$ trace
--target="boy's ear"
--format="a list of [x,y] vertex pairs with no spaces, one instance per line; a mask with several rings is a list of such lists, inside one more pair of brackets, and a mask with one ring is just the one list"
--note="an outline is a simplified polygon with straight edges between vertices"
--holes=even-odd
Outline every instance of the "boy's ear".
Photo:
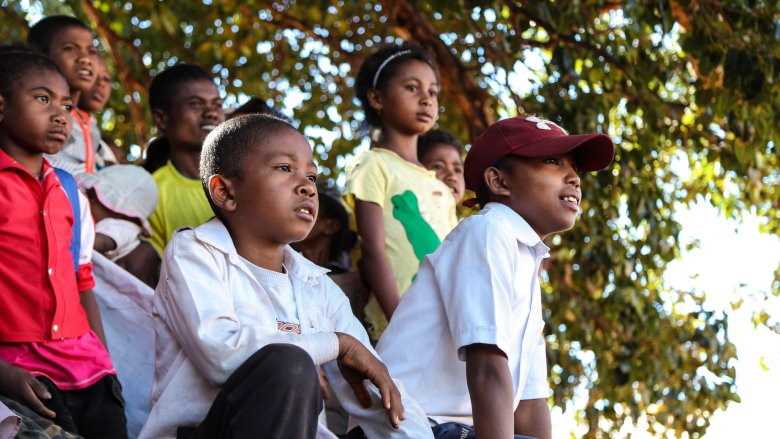
[[367,95],[368,102],[371,107],[378,112],[381,112],[383,106],[380,92],[376,89],[373,88],[368,90]]
[[485,184],[491,193],[501,196],[509,196],[511,192],[505,181],[501,171],[495,167],[491,167],[486,169],[483,176]]
[[232,182],[223,176],[217,174],[210,177],[208,183],[209,193],[212,200],[216,206],[220,209],[230,212],[234,211],[237,206]]
[[161,109],[152,109],[153,122],[161,132],[165,132],[167,125],[167,113]]

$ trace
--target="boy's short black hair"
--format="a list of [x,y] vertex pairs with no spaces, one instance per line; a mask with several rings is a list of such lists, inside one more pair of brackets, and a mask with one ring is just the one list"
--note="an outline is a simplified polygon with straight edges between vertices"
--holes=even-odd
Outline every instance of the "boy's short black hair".
[[0,95],[7,97],[11,95],[15,84],[22,77],[30,74],[34,71],[52,71],[62,76],[62,72],[52,60],[40,53],[23,46],[0,46]]
[[[410,60],[416,60],[428,63],[438,78],[438,68],[433,58],[419,44],[406,42],[401,45],[394,45],[382,48],[365,59],[359,70],[355,83],[356,93],[364,113],[366,127],[381,127],[381,119],[378,112],[371,106],[368,100],[368,91],[373,88],[383,90],[386,85],[404,63]],[[395,57],[382,67],[381,71],[374,85],[374,79],[380,66],[391,57],[396,54],[405,51],[410,52]]]
[[49,53],[51,43],[55,35],[63,29],[70,27],[77,27],[85,29],[91,32],[91,29],[84,23],[78,19],[72,16],[60,15],[46,16],[30,28],[27,39],[27,44],[31,47],[46,54]]
[[252,148],[263,143],[271,136],[283,129],[289,129],[297,131],[290,123],[283,119],[269,114],[249,114],[232,118],[216,127],[205,139],[201,153],[200,166],[200,176],[203,187],[211,207],[217,217],[223,219],[217,207],[211,198],[208,186],[210,177],[218,174],[225,177],[242,177],[242,164]]
[[435,146],[439,144],[443,144],[451,146],[457,151],[460,156],[463,152],[463,147],[459,141],[447,130],[431,130],[418,137],[417,146],[417,155],[420,160]]
[[290,122],[286,116],[274,108],[268,105],[265,100],[258,97],[254,97],[235,109],[229,118],[237,117],[241,115],[252,114],[270,114]]
[[152,81],[149,88],[149,105],[152,110],[159,109],[165,111],[170,109],[171,102],[174,95],[182,84],[188,82],[195,80],[204,80],[213,81],[213,77],[209,72],[199,65],[181,63],[164,70],[155,76]]

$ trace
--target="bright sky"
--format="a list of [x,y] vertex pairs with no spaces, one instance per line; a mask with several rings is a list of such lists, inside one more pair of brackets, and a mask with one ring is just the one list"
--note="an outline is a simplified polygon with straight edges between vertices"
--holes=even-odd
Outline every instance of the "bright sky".
[[[714,415],[705,438],[712,439],[741,437],[747,432],[780,432],[780,417],[777,413],[776,398],[780,388],[780,336],[764,328],[755,329],[750,320],[752,311],[763,305],[749,299],[751,293],[769,290],[780,260],[780,241],[777,237],[759,233],[759,220],[754,217],[746,217],[741,224],[725,219],[711,206],[700,204],[688,210],[682,210],[675,215],[683,226],[680,238],[682,246],[695,240],[700,240],[700,247],[685,253],[682,258],[669,266],[665,276],[669,285],[684,290],[696,289],[707,293],[707,306],[715,310],[726,310],[729,315],[729,332],[738,354],[736,383],[742,402],[730,404],[727,410]],[[572,411],[562,414],[556,410],[553,415],[554,437],[562,439],[582,436],[583,430],[575,425]],[[769,302],[772,315],[780,317],[780,300],[775,299]],[[732,312],[730,304],[741,297],[746,300],[741,309]],[[651,437],[637,428],[632,437]]]

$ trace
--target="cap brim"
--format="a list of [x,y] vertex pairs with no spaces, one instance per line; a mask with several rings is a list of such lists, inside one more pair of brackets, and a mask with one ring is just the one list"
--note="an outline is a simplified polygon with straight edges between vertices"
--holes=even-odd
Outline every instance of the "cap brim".
[[572,152],[579,171],[589,172],[604,169],[613,161],[615,152],[614,145],[609,137],[603,134],[581,134],[546,138],[530,144],[526,144],[519,148],[510,152],[509,154],[527,158],[540,158],[564,155]]

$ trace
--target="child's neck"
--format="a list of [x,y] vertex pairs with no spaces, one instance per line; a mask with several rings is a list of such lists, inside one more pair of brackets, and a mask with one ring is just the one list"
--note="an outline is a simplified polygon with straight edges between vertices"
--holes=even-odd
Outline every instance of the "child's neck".
[[255,265],[262,268],[273,271],[283,273],[284,252],[285,246],[281,245],[268,247],[261,247],[250,244],[248,239],[240,239],[232,238],[238,254],[245,259]]
[[418,135],[407,135],[391,128],[383,129],[382,137],[378,143],[377,146],[394,152],[406,161],[422,166],[417,157],[417,143]]
[[199,179],[200,150],[190,150],[180,147],[175,147],[171,143],[170,150],[170,159],[176,170],[184,176],[191,179]]
[[39,152],[32,152],[13,144],[4,136],[0,135],[0,148],[13,159],[17,162],[33,176],[40,180],[41,178],[43,159],[43,154]]

